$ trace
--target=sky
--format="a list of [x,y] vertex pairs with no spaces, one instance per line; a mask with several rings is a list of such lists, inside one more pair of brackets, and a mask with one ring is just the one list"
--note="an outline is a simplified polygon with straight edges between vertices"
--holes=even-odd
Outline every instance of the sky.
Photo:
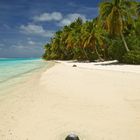
[[49,42],[50,39],[53,35],[53,33],[64,26],[69,24],[77,18],[80,17],[85,21],[85,20],[89,20],[97,16],[98,12],[98,5],[101,0],[0,0],[0,57],[4,58],[7,57],[41,57],[43,53],[43,45]]
[[92,19],[98,15],[98,8],[99,2],[103,1],[101,0],[0,0],[0,57],[41,57],[43,53],[43,45],[49,42],[50,39],[56,31],[63,27],[64,25],[68,25],[73,21],[79,17],[80,17],[84,20],[83,21]]

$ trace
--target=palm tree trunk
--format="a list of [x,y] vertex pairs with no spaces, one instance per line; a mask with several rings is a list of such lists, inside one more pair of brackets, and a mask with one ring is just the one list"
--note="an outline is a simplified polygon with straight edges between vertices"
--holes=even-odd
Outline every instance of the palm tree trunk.
[[96,44],[95,46],[95,51],[100,61],[104,61],[100,56],[100,55],[97,49]]
[[86,52],[84,48],[82,47],[84,53],[87,59],[89,60],[89,59]]
[[121,37],[125,47],[126,51],[129,52],[130,51],[125,40],[123,33],[121,33]]

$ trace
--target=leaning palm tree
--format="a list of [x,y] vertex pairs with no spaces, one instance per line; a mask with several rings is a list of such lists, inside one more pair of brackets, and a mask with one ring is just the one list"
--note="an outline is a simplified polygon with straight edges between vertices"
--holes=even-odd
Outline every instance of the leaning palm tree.
[[111,1],[106,1],[101,3],[100,6],[100,17],[102,21],[104,21],[105,26],[106,24],[107,29],[111,36],[121,36],[123,42],[126,50],[128,53],[129,49],[125,40],[123,32],[125,28],[126,30],[128,23],[128,22],[132,22],[133,20],[133,19],[131,15],[131,2],[128,0],[113,0]]
[[99,47],[103,46],[104,40],[103,30],[99,27],[97,26],[99,25],[96,25],[95,21],[91,21],[93,22],[88,22],[84,25],[82,29],[83,29],[82,32],[82,39],[83,47],[86,48],[90,48],[95,52],[98,57],[99,60],[102,61],[103,61],[103,59],[101,55],[101,53],[99,53],[99,49],[100,50],[102,49]]

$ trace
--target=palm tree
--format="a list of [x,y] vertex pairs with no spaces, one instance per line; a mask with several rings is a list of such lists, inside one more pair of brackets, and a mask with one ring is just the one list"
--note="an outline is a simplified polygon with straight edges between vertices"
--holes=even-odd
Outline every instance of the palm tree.
[[81,28],[83,24],[83,22],[81,18],[76,19],[73,23],[72,22],[69,26],[65,26],[63,29],[62,38],[62,42],[66,45],[64,46],[68,49],[72,49],[73,51],[73,55],[74,55],[73,57],[77,59],[83,59],[84,57],[88,58],[86,53],[82,48],[81,40],[82,42],[81,33]]
[[45,51],[45,52],[42,57],[44,59],[49,59],[49,57],[51,53],[51,45],[52,44],[48,43],[47,44],[43,46]]
[[57,31],[51,41],[51,48],[52,54],[54,57],[54,59],[63,59],[65,56],[65,54],[61,52],[65,52],[63,50],[63,46],[61,44],[61,39],[62,31],[60,30],[58,31]]
[[100,16],[102,21],[105,21],[105,23],[104,23],[107,27],[107,31],[109,32],[111,36],[121,36],[123,42],[126,50],[128,53],[129,49],[125,40],[123,32],[127,27],[128,22],[133,22],[132,17],[130,11],[131,13],[130,7],[131,9],[131,2],[128,0],[113,0],[111,1],[102,2],[100,5]]
[[96,23],[96,19],[95,21],[89,22],[88,22],[84,25],[82,29],[83,29],[82,32],[82,39],[83,47],[86,48],[92,48],[93,52],[94,50],[97,55],[99,59],[99,60],[103,61],[103,59],[100,54],[98,50],[104,49],[99,47],[103,46],[104,42],[104,37],[103,32],[104,30],[99,27]]

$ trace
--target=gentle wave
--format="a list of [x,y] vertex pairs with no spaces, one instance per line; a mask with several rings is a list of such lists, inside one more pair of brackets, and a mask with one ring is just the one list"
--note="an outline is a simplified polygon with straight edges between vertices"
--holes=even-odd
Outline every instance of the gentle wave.
[[25,74],[34,72],[35,70],[43,68],[46,64],[46,62],[45,62],[40,59],[34,58],[36,59],[31,58],[27,59],[28,58],[4,58],[0,59],[0,83],[3,83],[13,79],[14,78],[19,77]]
[[3,83],[13,79],[21,76],[32,72],[41,68],[43,67],[39,67],[37,68],[31,69],[28,71],[15,75],[1,81],[0,82],[1,83]]

